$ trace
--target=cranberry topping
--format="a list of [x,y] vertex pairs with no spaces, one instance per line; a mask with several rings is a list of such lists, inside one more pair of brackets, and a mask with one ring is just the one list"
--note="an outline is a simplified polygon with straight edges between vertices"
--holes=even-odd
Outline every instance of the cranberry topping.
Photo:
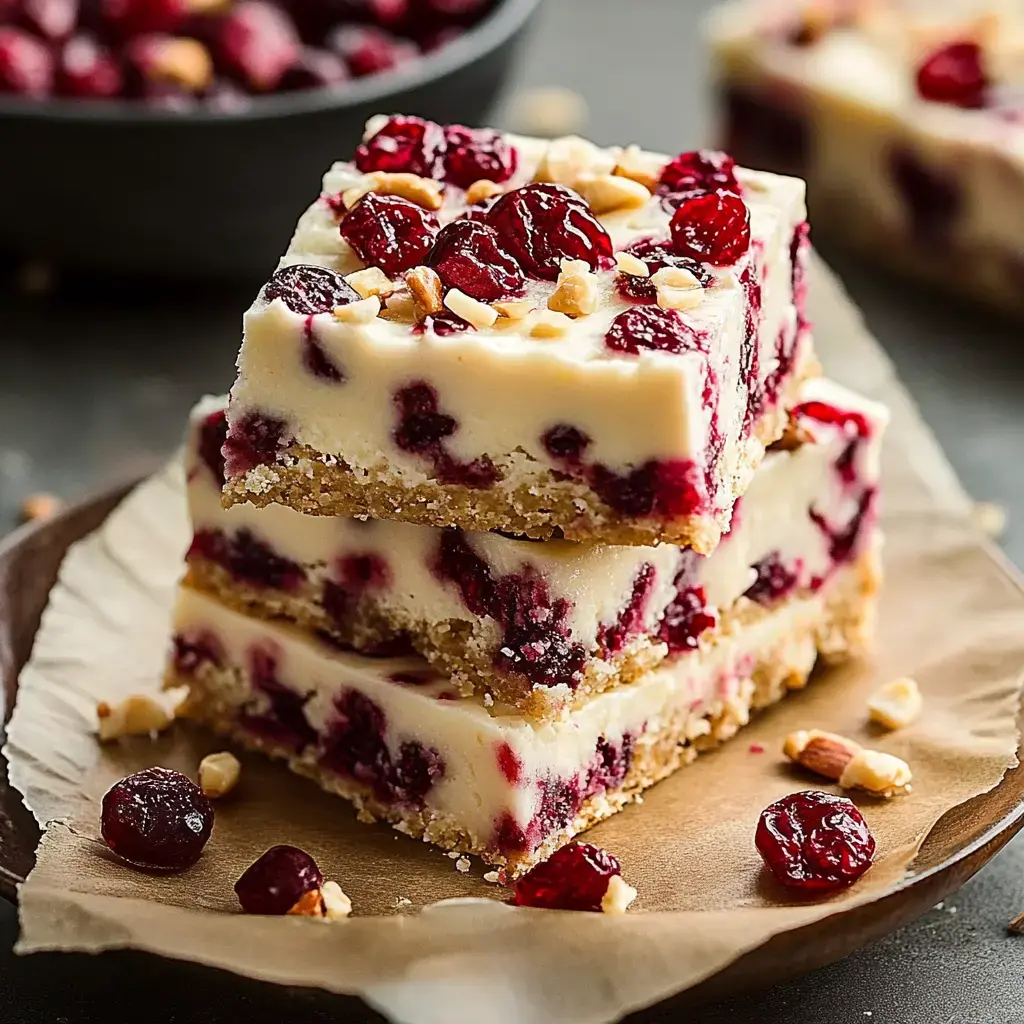
[[705,287],[711,283],[713,276],[707,265],[673,252],[664,243],[649,239],[642,239],[629,246],[623,251],[638,258],[648,266],[650,274],[647,278],[621,273],[617,277],[616,281],[619,292],[625,297],[639,301],[652,303],[656,301],[656,287],[650,279],[657,271],[667,267],[676,267],[690,271]]
[[983,67],[981,46],[974,42],[959,42],[947,45],[928,56],[918,69],[916,79],[918,93],[925,100],[967,108],[979,108],[985,105],[989,81]]
[[294,23],[281,7],[263,0],[243,0],[231,7],[218,26],[214,42],[217,58],[222,65],[254,91],[263,92],[276,89],[300,56],[301,46]]
[[0,27],[0,93],[12,93],[39,99],[51,93],[53,85],[53,59],[47,46],[27,33],[13,27]]
[[699,638],[706,631],[715,627],[717,623],[716,617],[707,610],[705,590],[702,586],[689,585],[685,582],[689,577],[689,569],[684,569],[676,579],[677,594],[666,608],[659,629],[658,638],[667,644],[669,653],[674,655],[696,650],[699,644]]
[[198,861],[213,829],[214,811],[210,801],[186,775],[161,767],[154,767],[128,776],[117,783],[104,795],[101,808],[101,834],[106,845],[122,860],[138,868],[172,872],[184,870]]
[[330,770],[350,778],[371,789],[376,797],[385,802],[420,808],[433,785],[445,775],[445,764],[439,752],[416,741],[403,741],[395,757],[387,741],[387,721],[383,708],[356,689],[342,691],[335,701],[336,716],[330,724],[321,759],[322,764]]
[[518,786],[522,780],[523,766],[522,761],[507,742],[502,742],[497,749],[497,761],[500,769],[508,783],[512,786]]
[[518,153],[502,133],[489,129],[473,129],[458,125],[453,125],[444,129],[447,150],[445,160],[446,180],[459,187],[467,188],[475,182],[484,179],[499,183],[509,180],[514,174],[518,165]]
[[684,198],[673,215],[670,225],[673,247],[678,254],[718,266],[731,266],[746,253],[750,245],[750,212],[740,196],[727,192],[705,192],[697,191]]
[[289,309],[298,314],[310,316],[331,311],[335,308],[359,300],[360,296],[345,280],[341,275],[329,269],[310,265],[296,264],[276,270],[264,288],[263,299],[268,303],[280,298]]
[[443,176],[445,141],[444,131],[439,124],[416,117],[395,116],[390,118],[376,134],[357,148],[354,159],[356,167],[364,173],[375,171],[396,172],[407,172],[426,177],[439,178]]
[[871,867],[875,851],[875,842],[860,811],[849,799],[823,792],[806,791],[789,795],[766,808],[762,813],[756,830],[755,843],[759,853],[776,880],[785,886],[809,896],[827,895],[848,888]]
[[622,873],[620,864],[614,856],[593,845],[574,841],[556,850],[548,860],[537,865],[515,883],[515,890],[512,902],[517,906],[536,907],[550,909],[601,912],[603,899],[611,878]]
[[277,677],[277,657],[274,651],[265,647],[255,646],[250,653],[250,676],[252,685],[269,706],[265,710],[244,712],[239,719],[240,725],[247,730],[298,754],[317,739],[316,731],[310,726],[303,710],[309,696],[300,693],[283,684]]
[[363,261],[369,265],[379,266],[388,276],[393,277],[424,262],[438,232],[438,223],[435,216],[416,205],[397,196],[379,194],[370,192],[341,221],[340,232]]
[[664,188],[672,192],[687,192],[695,190],[713,191],[723,189],[740,195],[741,188],[735,174],[735,162],[732,157],[721,151],[703,149],[682,153],[672,160],[662,171],[660,183]]
[[173,653],[174,669],[177,674],[187,677],[193,675],[203,664],[211,664],[219,668],[223,663],[223,651],[219,640],[212,632],[203,631],[186,636],[179,633],[173,639]]
[[344,60],[348,70],[353,77],[358,78],[393,70],[419,58],[419,51],[415,44],[383,29],[367,25],[343,25],[332,31],[327,40],[331,50]]
[[644,618],[651,593],[656,581],[656,571],[653,565],[645,563],[639,569],[633,584],[630,600],[622,610],[613,624],[609,625],[601,624],[598,630],[598,644],[603,655],[607,657],[619,653],[630,639],[644,630]]
[[112,52],[88,35],[78,34],[66,41],[60,50],[58,73],[58,91],[61,95],[79,98],[109,98],[121,94],[124,85],[121,67]]
[[564,462],[570,466],[578,466],[586,449],[592,441],[584,432],[569,424],[559,424],[549,430],[542,436],[541,441],[545,450],[553,459]]
[[889,155],[889,172],[906,209],[908,224],[915,239],[921,246],[945,246],[949,244],[949,236],[964,207],[964,195],[953,175],[943,168],[926,166],[913,151],[898,146]]
[[441,229],[425,262],[427,266],[435,270],[446,288],[456,288],[482,302],[491,302],[507,296],[521,294],[526,282],[519,266],[502,244],[497,232],[483,223],[467,220],[456,220]]
[[756,580],[746,592],[744,596],[760,605],[769,605],[792,593],[798,582],[798,572],[792,570],[783,563],[779,551],[774,551],[753,566],[757,575]]
[[594,270],[608,266],[612,263],[613,249],[610,237],[579,194],[565,186],[546,183],[533,183],[500,196],[487,215],[487,223],[498,231],[504,245],[529,277],[554,281],[560,273],[560,261],[565,258],[583,260]]
[[224,457],[222,451],[227,435],[227,425],[226,414],[223,409],[218,409],[203,419],[198,431],[197,451],[201,459],[220,488],[224,485]]
[[662,351],[678,354],[687,351],[706,351],[706,342],[691,325],[684,321],[678,311],[654,306],[642,306],[626,310],[616,316],[605,336],[605,345],[609,350],[637,355],[641,350]]
[[328,50],[309,46],[304,46],[294,64],[285,73],[278,85],[282,91],[301,90],[334,86],[347,80],[349,76],[346,64],[340,57]]
[[471,329],[471,325],[454,314],[447,311],[443,313],[427,316],[421,324],[416,325],[413,329],[413,334],[421,334],[431,331],[440,337],[445,337]]
[[812,129],[810,120],[800,111],[792,107],[789,97],[770,97],[763,93],[755,94],[741,90],[729,89],[725,95],[727,130],[727,147],[747,166],[765,166],[799,175],[808,167],[812,146]]
[[22,18],[28,27],[45,39],[55,43],[68,37],[74,30],[78,19],[79,7],[78,0],[22,0]]
[[305,572],[299,564],[279,554],[264,541],[258,538],[249,529],[242,529],[230,536],[219,530],[204,530],[196,532],[188,553],[188,559],[198,556],[222,566],[238,581],[259,587],[289,591],[297,589],[305,580]]
[[151,33],[173,32],[180,27],[188,15],[187,0],[102,0],[100,9],[105,26],[125,37]]
[[619,513],[636,517],[661,515],[673,518],[692,514],[703,508],[707,502],[707,488],[697,466],[690,460],[652,460],[625,474],[619,474],[598,463],[589,470],[589,481],[592,488],[605,503]]
[[536,686],[577,685],[586,658],[583,648],[573,641],[566,621],[573,606],[564,598],[552,599],[546,581],[526,565],[520,573],[495,577],[490,567],[472,548],[460,530],[447,529],[442,533],[435,571],[440,578],[457,585],[467,608],[475,615],[491,617],[502,626],[503,633],[495,657],[495,667],[502,672],[521,676]]
[[226,475],[230,478],[243,475],[256,466],[273,463],[282,444],[286,425],[284,421],[255,412],[250,412],[229,429],[223,448]]
[[306,852],[293,846],[277,845],[267,850],[248,867],[235,883],[234,889],[244,912],[252,914],[277,915],[287,914],[306,892],[318,889],[323,883],[323,876],[315,860]]

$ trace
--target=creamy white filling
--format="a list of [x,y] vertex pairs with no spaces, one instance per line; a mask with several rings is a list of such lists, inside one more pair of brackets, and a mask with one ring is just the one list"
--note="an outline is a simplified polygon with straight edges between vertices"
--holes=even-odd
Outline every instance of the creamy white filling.
[[[775,551],[788,568],[797,569],[797,585],[804,588],[833,569],[828,537],[810,515],[812,508],[829,524],[844,525],[854,516],[861,493],[878,483],[880,445],[886,419],[885,409],[830,382],[815,379],[804,384],[800,401],[821,401],[845,411],[860,413],[870,426],[870,437],[860,444],[850,468],[854,483],[845,483],[835,466],[852,439],[843,429],[801,416],[800,425],[812,439],[794,451],[770,451],[743,499],[732,530],[709,557],[667,544],[652,547],[579,544],[556,540],[543,543],[519,541],[494,533],[465,533],[464,538],[496,577],[531,572],[543,578],[553,601],[564,597],[572,606],[566,622],[574,639],[591,652],[596,649],[601,626],[613,624],[630,599],[634,584],[644,565],[653,566],[656,575],[643,618],[643,629],[654,632],[675,592],[674,579],[686,564],[688,585],[702,585],[711,609],[727,609],[751,586],[754,565]],[[219,483],[199,456],[199,429],[204,418],[223,406],[223,399],[206,399],[192,414],[188,448],[189,506],[195,531],[216,530],[231,538],[244,530],[304,568],[317,590],[325,579],[337,579],[343,558],[373,554],[386,560],[389,580],[384,587],[367,590],[364,599],[404,620],[437,625],[449,620],[479,621],[467,608],[455,583],[440,579],[434,571],[442,530],[394,521],[364,521],[338,517],[306,516],[280,504],[260,508],[247,504],[221,508]]]

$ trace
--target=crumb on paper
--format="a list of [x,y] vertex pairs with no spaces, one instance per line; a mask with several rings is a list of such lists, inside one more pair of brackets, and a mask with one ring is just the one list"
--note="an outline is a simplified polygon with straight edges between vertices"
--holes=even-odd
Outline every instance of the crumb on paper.
[[873,692],[869,698],[867,706],[871,721],[889,730],[900,729],[912,723],[920,714],[923,708],[923,699],[916,681],[909,677],[897,677]]
[[154,738],[171,725],[173,718],[161,704],[147,695],[131,695],[116,705],[112,705],[105,701],[98,702],[96,709],[98,738],[103,743],[129,736],[142,736],[147,735]]
[[512,99],[509,120],[514,131],[525,134],[551,138],[579,133],[586,125],[589,114],[587,102],[577,91],[561,86],[546,86],[523,89]]
[[761,754],[765,752],[765,748],[762,744],[754,742],[749,745],[749,752],[753,754]]
[[[484,881],[494,884],[501,884],[501,877],[498,870],[492,870],[485,873],[483,876]],[[1022,915],[1022,920],[1024,920],[1024,915]]]
[[455,850],[449,850],[446,854],[449,859],[455,860],[459,859],[462,855],[459,851]]
[[240,776],[241,764],[231,752],[223,751],[206,755],[200,762],[198,776],[201,790],[208,798],[217,799],[225,796],[233,790],[237,784]]
[[463,855],[456,861],[455,866],[459,872],[464,874],[469,872],[471,867],[471,862],[469,858]]

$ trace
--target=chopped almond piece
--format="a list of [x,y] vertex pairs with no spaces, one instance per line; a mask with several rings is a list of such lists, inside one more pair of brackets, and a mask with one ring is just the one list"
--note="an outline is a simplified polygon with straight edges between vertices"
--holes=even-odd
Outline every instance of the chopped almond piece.
[[235,788],[239,779],[241,766],[237,758],[231,753],[226,751],[207,755],[200,763],[198,775],[201,791],[208,797],[215,799],[225,796]]
[[478,329],[493,326],[498,317],[497,312],[488,305],[477,300],[457,289],[451,289],[444,298],[444,305],[452,312]]
[[591,272],[588,264],[584,261],[564,259],[561,263],[561,271],[558,278],[556,290],[548,300],[548,309],[574,317],[589,315],[597,310],[599,299],[599,285],[597,275]]
[[599,215],[620,211],[640,209],[651,200],[651,194],[645,186],[625,176],[610,174],[589,177],[584,176],[577,180],[577,189],[590,205],[594,214]]
[[908,677],[901,677],[891,681],[874,692],[868,700],[868,709],[871,720],[887,729],[893,730],[902,728],[914,721],[920,714],[923,707],[923,699],[916,681]]
[[790,734],[784,741],[783,751],[786,756],[808,770],[829,779],[838,780],[853,757],[863,749],[854,741],[840,735],[814,729],[816,730],[801,730]]
[[503,190],[501,186],[494,182],[486,179],[481,179],[470,185],[466,192],[465,200],[468,205],[473,205],[484,201],[495,196],[502,194]]
[[912,776],[911,769],[906,762],[895,756],[884,752],[872,750],[860,750],[847,764],[838,781],[840,786],[845,789],[860,789],[874,796],[889,798],[897,793],[909,791]]
[[441,312],[444,307],[442,282],[435,271],[425,266],[419,266],[409,271],[406,276],[406,282],[415,300],[425,314],[436,314]]
[[379,314],[381,309],[381,300],[375,295],[346,305],[335,307],[333,314],[336,319],[342,322],[363,325],[371,323]]
[[380,268],[373,266],[350,274],[344,279],[363,299],[375,296],[383,299],[395,292],[395,284]]
[[106,702],[102,702],[97,705],[98,728],[99,740],[106,742],[126,736],[147,735],[154,736],[168,728],[173,719],[163,706],[151,697],[144,695],[132,695],[113,707]]

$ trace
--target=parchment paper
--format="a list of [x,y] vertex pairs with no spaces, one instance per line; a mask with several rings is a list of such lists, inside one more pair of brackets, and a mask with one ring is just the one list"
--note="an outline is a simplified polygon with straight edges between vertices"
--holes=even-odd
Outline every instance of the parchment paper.
[[[772,935],[882,895],[902,879],[927,833],[944,811],[996,785],[1018,749],[1015,721],[1024,662],[1024,596],[1017,581],[968,524],[969,502],[883,357],[829,273],[817,265],[811,287],[819,348],[832,375],[893,407],[886,458],[888,575],[878,647],[872,661],[834,671],[759,718],[735,740],[648,792],[644,801],[591,831],[588,838],[616,853],[641,896],[626,917],[529,911],[504,906],[505,891],[482,881],[480,866],[461,876],[443,853],[382,826],[359,825],[347,805],[260,758],[245,756],[240,789],[219,808],[214,835],[199,865],[182,876],[155,879],[110,861],[96,842],[98,798],[113,781],[132,770],[158,763],[194,773],[199,757],[223,744],[182,726],[155,743],[143,739],[101,750],[92,736],[96,701],[156,688],[167,635],[169,605],[187,535],[180,470],[175,464],[142,486],[99,531],[70,551],[23,676],[6,749],[11,776],[45,831],[35,871],[21,890],[22,950],[137,948],[214,965],[262,979],[358,994],[395,1019],[414,1023],[607,1022],[702,980]],[[913,794],[893,801],[861,804],[879,845],[879,861],[850,893],[827,903],[791,903],[764,878],[751,840],[759,811],[784,793],[818,784],[781,763],[780,742],[789,730],[810,725],[835,729],[907,758],[916,774]],[[305,920],[240,917],[231,885],[251,859],[277,841],[306,847],[352,897],[356,917],[331,925]],[[875,685],[902,673],[916,676],[926,695],[925,713],[912,728],[880,738],[865,726],[865,696]]]

